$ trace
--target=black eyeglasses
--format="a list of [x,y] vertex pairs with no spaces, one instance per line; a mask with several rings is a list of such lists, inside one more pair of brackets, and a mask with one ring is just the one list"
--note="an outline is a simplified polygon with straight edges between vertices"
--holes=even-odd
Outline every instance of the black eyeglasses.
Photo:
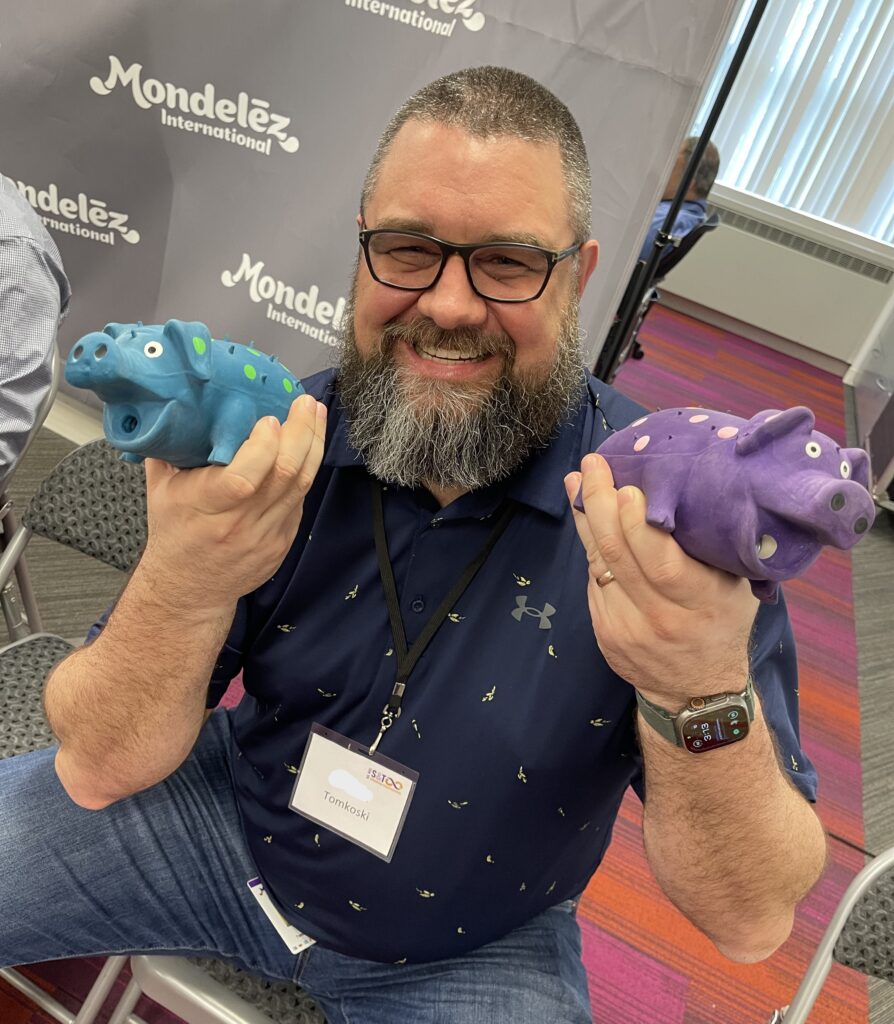
[[434,286],[442,274],[447,258],[456,252],[463,259],[470,284],[474,292],[483,298],[499,302],[525,302],[537,299],[544,291],[554,268],[559,262],[578,252],[584,243],[577,243],[558,252],[523,243],[501,242],[486,244],[457,244],[415,231],[396,231],[388,229],[368,229],[364,227],[358,235],[370,273],[375,280],[387,286],[410,291],[424,291]]

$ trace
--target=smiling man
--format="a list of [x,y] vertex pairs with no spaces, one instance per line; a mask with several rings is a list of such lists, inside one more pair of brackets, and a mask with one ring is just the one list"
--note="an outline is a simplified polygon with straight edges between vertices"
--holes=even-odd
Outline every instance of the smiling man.
[[[211,953],[275,978],[296,979],[321,1001],[330,1022],[582,1023],[592,1019],[575,914],[578,899],[605,853],[621,799],[630,785],[645,800],[644,833],[650,864],[667,895],[727,956],[746,962],[767,956],[788,937],[795,905],[817,878],[824,861],[823,832],[811,807],[816,777],[798,741],[795,652],[784,604],[757,608],[748,584],[690,560],[667,534],[646,526],[641,493],[615,490],[605,462],[589,453],[642,410],[586,373],[579,347],[578,304],[599,252],[589,235],[590,183],[583,141],[569,110],[535,81],[505,68],[477,68],[448,75],[413,96],[386,129],[367,176],[358,217],[359,251],[341,365],[308,380],[285,425],[261,421],[230,466],[184,471],[147,461],[150,531],[145,554],[99,636],[53,671],[45,703],[60,746],[0,765],[0,900],[17,909],[0,938],[0,964],[130,948]],[[697,702],[716,710],[701,755],[683,749],[674,720]],[[234,713],[210,712],[240,668],[247,694]],[[738,723],[723,746],[711,740],[722,713]],[[278,914],[279,935],[252,895],[262,889]],[[33,884],[22,885],[23,864],[35,864]],[[585,514],[569,505],[582,484]],[[54,929],[43,926],[47,904],[54,906]]]

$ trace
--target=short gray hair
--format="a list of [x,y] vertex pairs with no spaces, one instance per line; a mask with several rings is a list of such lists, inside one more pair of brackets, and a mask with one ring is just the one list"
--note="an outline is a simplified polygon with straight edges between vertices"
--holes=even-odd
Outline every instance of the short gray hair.
[[[692,186],[699,198],[707,198],[719,171],[720,163],[720,155],[716,146],[709,141],[703,153],[692,182]],[[681,151],[688,162],[699,140],[700,136],[691,136],[684,140]]]
[[554,94],[530,77],[507,68],[485,66],[461,70],[447,75],[422,88],[407,100],[392,118],[381,137],[366,176],[361,195],[361,211],[366,209],[376,186],[381,165],[400,129],[410,120],[438,123],[461,128],[470,134],[484,138],[510,136],[533,142],[557,142],[561,156],[564,182],[568,197],[570,222],[577,242],[588,239],[590,232],[591,206],[591,178],[586,149],[578,124],[568,109]]

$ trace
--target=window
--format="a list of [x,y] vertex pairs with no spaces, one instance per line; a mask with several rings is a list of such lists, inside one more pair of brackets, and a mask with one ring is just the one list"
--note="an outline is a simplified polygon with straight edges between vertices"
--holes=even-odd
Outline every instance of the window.
[[[770,0],[713,135],[722,157],[719,183],[764,197],[787,208],[808,213],[894,245],[894,4],[889,0]],[[735,22],[733,32],[697,114],[693,130],[700,133],[754,5],[746,1]]]

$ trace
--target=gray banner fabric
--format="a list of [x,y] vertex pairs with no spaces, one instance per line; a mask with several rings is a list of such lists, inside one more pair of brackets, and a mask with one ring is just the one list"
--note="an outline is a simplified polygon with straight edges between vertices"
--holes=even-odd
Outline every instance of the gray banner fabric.
[[297,0],[77,0],[0,0],[0,168],[28,196],[58,243],[73,289],[72,309],[59,337],[64,355],[81,335],[112,321],[202,320],[216,336],[257,344],[302,376],[331,364],[358,245],[355,220],[362,178],[383,126],[405,97],[439,75],[468,65],[501,64],[529,73],[566,101],[581,125],[592,163],[594,191],[593,234],[601,243],[601,261],[581,308],[591,356],[600,348],[655,205],[738,0]]

